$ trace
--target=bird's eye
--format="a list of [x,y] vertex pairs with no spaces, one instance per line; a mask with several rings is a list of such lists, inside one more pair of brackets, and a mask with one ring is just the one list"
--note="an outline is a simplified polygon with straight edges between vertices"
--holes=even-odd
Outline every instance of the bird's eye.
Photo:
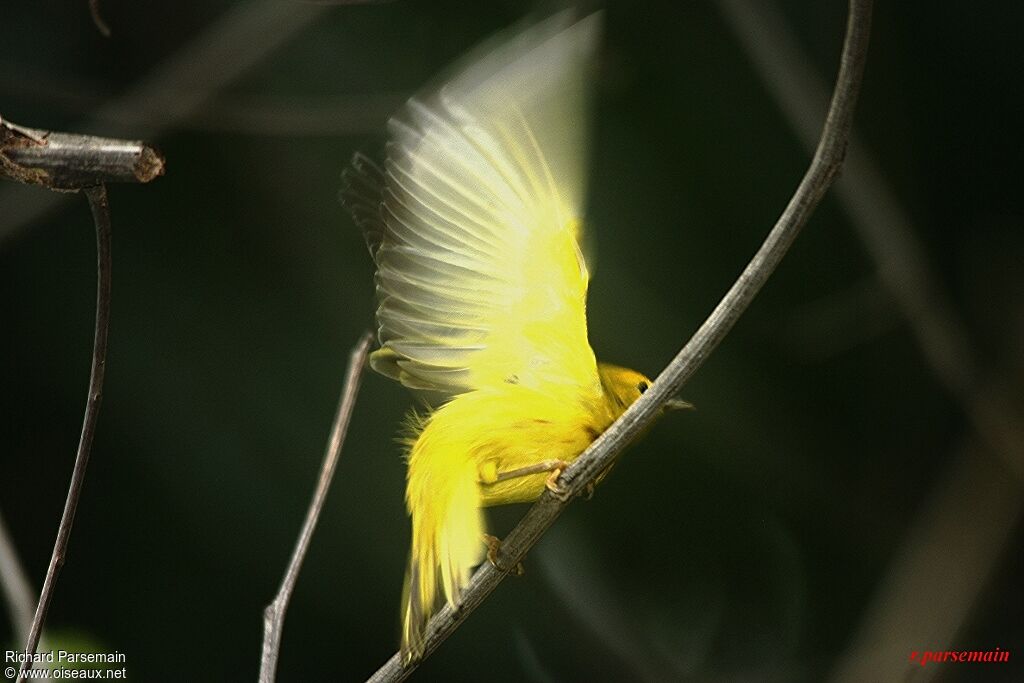
[[649,384],[645,381],[641,381],[637,386],[637,390],[638,390],[640,394],[642,394],[649,388]]

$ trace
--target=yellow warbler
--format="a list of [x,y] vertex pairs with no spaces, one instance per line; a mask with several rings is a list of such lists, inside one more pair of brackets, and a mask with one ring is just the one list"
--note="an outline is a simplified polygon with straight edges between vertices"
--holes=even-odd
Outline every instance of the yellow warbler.
[[597,362],[588,341],[585,306],[589,274],[581,250],[586,75],[599,33],[600,15],[592,15],[576,23],[565,12],[477,51],[432,91],[414,97],[389,122],[390,140],[383,169],[358,153],[344,176],[342,199],[363,232],[375,262],[380,348],[371,355],[371,367],[434,400],[441,407],[411,420],[406,501],[412,521],[412,543],[404,597],[402,651],[406,661],[422,656],[425,624],[442,598],[454,606],[486,548],[481,507],[535,500],[569,461],[573,460],[649,386],[650,380],[635,371]]

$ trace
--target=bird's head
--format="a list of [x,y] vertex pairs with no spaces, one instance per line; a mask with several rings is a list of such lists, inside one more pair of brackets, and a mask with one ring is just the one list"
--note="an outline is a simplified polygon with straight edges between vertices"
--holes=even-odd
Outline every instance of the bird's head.
[[[640,397],[652,385],[652,380],[637,371],[619,366],[603,363],[599,363],[598,367],[602,385],[610,403],[616,406],[621,413]],[[672,398],[664,404],[663,410],[690,409],[692,405],[680,399]]]

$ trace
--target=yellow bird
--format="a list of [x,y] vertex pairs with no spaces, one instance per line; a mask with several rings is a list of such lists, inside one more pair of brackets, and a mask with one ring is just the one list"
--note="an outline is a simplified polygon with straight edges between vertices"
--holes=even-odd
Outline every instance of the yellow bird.
[[402,654],[407,662],[423,655],[425,625],[442,598],[455,607],[473,569],[487,552],[481,507],[535,500],[560,472],[648,388],[651,380],[632,370],[597,362],[588,340],[585,308],[589,274],[581,248],[584,146],[586,123],[586,78],[600,30],[600,14],[575,22],[567,12],[484,46],[451,71],[439,87],[414,97],[390,121],[384,168],[358,153],[344,175],[342,199],[365,237],[375,264],[380,348],[370,356],[373,369],[421,393],[440,408],[410,420],[406,501],[412,524],[412,542],[403,606]]

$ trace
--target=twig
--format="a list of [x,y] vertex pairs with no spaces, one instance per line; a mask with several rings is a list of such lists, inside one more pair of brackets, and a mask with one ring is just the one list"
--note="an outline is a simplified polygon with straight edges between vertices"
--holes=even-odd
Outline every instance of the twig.
[[[849,160],[837,185],[838,197],[877,269],[877,276],[900,307],[934,377],[960,405],[978,436],[977,443],[958,452],[917,514],[904,543],[895,553],[848,647],[829,674],[833,682],[904,679],[907,669],[906,654],[925,643],[937,648],[947,646],[963,626],[1001,558],[1024,509],[1020,482],[1024,482],[1024,441],[1012,393],[984,383],[977,353],[970,344],[964,323],[933,274],[910,219],[866,148],[852,135]],[[812,144],[814,120],[824,100],[824,88],[802,54],[794,34],[775,5],[755,0],[719,0],[723,13],[795,131],[805,144]],[[947,552],[952,537],[960,553],[954,558]],[[994,453],[1008,469],[985,459]],[[926,602],[910,598],[924,593],[934,597]],[[1007,480],[1007,472],[1016,472],[1018,481]]]
[[16,641],[23,642],[27,639],[32,620],[33,604],[35,600],[31,586],[19,559],[15,546],[2,516],[0,516],[0,585],[9,608],[12,630]]
[[[633,438],[656,418],[665,402],[674,396],[707,358],[747,307],[781,259],[834,179],[843,158],[852,123],[853,111],[860,85],[868,41],[872,1],[868,0],[851,0],[839,73],[825,124],[812,162],[791,200],[762,245],[733,286],[707,319],[647,391],[564,472],[557,484],[569,495],[562,501],[546,491],[507,537],[499,549],[497,565],[514,567],[567,506],[572,496],[580,492],[613,462],[615,458]],[[477,570],[463,594],[458,610],[446,605],[427,625],[424,659],[430,655],[487,597],[507,575],[486,562]],[[396,653],[368,680],[372,683],[401,681],[411,674],[419,662],[403,666],[400,654]]]
[[373,337],[372,333],[365,333],[351,353],[339,403],[325,453],[318,482],[301,530],[277,595],[264,611],[264,635],[259,683],[272,683],[275,679],[285,614],[327,494],[344,441],[358,392],[361,376]]
[[[982,442],[989,446],[1024,483],[1024,432],[1012,392],[986,382],[962,320],[929,267],[928,260],[908,216],[886,182],[885,177],[855,134],[851,134],[849,158],[842,177],[836,183],[837,196],[851,219],[851,223],[876,266],[879,279],[891,293],[901,309],[934,376],[960,404]],[[791,31],[773,4],[748,0],[718,0],[724,14],[800,139],[808,146],[814,145],[815,121],[826,96],[820,80],[806,65],[808,61],[801,53]]]
[[19,126],[7,121],[0,120],[0,176],[23,183],[41,185],[53,190],[74,191],[110,182],[148,182],[164,173],[164,159],[157,151],[141,142],[41,130]]
[[[69,488],[53,551],[29,633],[25,649],[29,661],[36,650],[52,598],[57,577],[65,561],[68,542],[83,485],[102,397],[110,310],[111,266],[110,234],[111,230],[109,207],[105,186],[99,186],[83,189],[90,204],[97,234],[97,304],[93,350],[88,395],[81,435]],[[32,664],[27,660],[21,667],[17,681],[21,683],[25,672]]]
[[[89,119],[75,129],[87,134],[108,133],[111,127],[104,122],[145,119],[144,125],[132,126],[132,135],[152,140],[199,108],[211,96],[330,10],[329,6],[312,6],[274,0],[254,0],[234,4],[185,46],[159,65],[124,93],[98,108]],[[0,244],[13,235],[17,229],[42,216],[62,201],[62,195],[49,193],[16,193],[21,187],[0,188]]]

